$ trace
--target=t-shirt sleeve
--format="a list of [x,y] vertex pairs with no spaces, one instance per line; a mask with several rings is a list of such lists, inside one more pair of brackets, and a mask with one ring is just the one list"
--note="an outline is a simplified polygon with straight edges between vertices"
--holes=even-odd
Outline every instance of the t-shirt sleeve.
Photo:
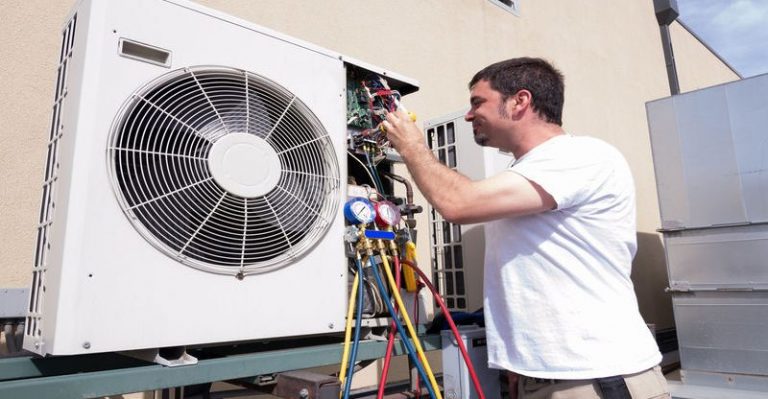
[[604,154],[588,153],[572,148],[565,150],[559,148],[539,153],[534,156],[525,158],[510,167],[510,170],[537,184],[553,197],[557,204],[557,209],[563,210],[579,205],[589,200],[592,195],[605,184],[613,172],[614,168],[613,164]]

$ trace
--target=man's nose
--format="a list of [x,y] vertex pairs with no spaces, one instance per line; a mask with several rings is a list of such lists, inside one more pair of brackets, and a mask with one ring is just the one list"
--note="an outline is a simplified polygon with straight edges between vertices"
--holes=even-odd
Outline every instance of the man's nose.
[[470,122],[471,122],[474,117],[474,115],[471,109],[469,110],[468,110],[464,117],[465,121]]

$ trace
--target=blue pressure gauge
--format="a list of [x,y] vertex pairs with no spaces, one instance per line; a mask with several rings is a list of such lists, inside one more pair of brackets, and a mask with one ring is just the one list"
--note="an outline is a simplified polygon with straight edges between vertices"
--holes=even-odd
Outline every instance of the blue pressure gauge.
[[373,204],[368,199],[361,197],[354,197],[349,199],[344,206],[344,215],[349,222],[353,224],[368,224],[374,221],[376,215]]

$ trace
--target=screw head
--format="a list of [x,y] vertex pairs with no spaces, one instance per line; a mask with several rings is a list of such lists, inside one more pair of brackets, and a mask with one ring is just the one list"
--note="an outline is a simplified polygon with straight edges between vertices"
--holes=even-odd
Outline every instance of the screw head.
[[82,345],[84,349],[90,349],[91,345],[89,342],[84,342],[83,345]]
[[335,325],[334,323],[329,323],[328,326],[329,329],[333,329]]
[[304,388],[300,390],[299,394],[300,398],[305,399],[309,397],[309,391],[305,388]]

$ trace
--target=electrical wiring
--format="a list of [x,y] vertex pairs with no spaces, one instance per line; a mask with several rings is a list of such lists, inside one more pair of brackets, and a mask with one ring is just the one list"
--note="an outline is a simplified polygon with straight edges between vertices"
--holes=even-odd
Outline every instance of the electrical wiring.
[[398,91],[389,89],[385,80],[379,78],[361,82],[361,86],[367,98],[367,102],[371,118],[372,125],[376,126],[383,120],[386,113],[396,110],[400,99],[400,94]]
[[[375,288],[371,282],[365,281],[364,289],[367,292],[370,305],[370,312],[366,313],[364,317],[373,317],[380,313],[378,299],[378,295]],[[365,264],[366,262],[364,259],[363,263]]]
[[[348,375],[345,384],[343,399],[348,399],[354,372],[354,367],[359,345],[362,320],[363,296],[363,284],[358,284],[358,299],[354,338],[352,349],[352,352],[350,356]],[[363,267],[358,253],[358,255],[355,260],[357,268],[357,273],[362,279],[363,271]]]
[[381,295],[375,283],[371,282],[371,290],[374,301],[375,307],[375,314],[384,314],[387,310],[384,304],[384,300]]
[[340,385],[345,386],[345,377],[349,353],[352,334],[352,327],[353,315],[355,307],[354,304],[355,304],[354,300],[360,279],[358,274],[356,273],[354,277],[352,287],[350,291],[349,306],[347,314],[345,330],[344,348],[341,361],[341,365],[339,375]]
[[[399,308],[403,310],[402,315],[407,328],[414,341],[414,345],[425,368],[428,379],[424,379],[429,381],[434,391],[436,391],[437,399],[442,399],[438,385],[424,353],[423,347],[422,346],[408,316],[407,311],[397,290],[393,290],[393,296]],[[392,275],[386,256],[382,256],[384,270],[388,281],[391,287],[395,287],[395,281]],[[392,305],[389,302],[388,305]]]
[[366,159],[367,167],[370,168],[370,172],[372,172],[368,174],[373,177],[375,182],[376,187],[378,192],[383,192],[383,185],[379,177],[375,167],[372,162],[371,158],[367,151],[365,151],[364,154]]
[[[427,380],[426,372],[417,354],[417,352],[413,345],[407,336],[402,325],[396,316],[396,313],[390,299],[386,293],[384,284],[380,275],[378,267],[371,257],[369,259],[370,263],[374,270],[374,277],[379,289],[385,298],[385,302],[404,344],[405,344],[408,354],[422,378],[422,379]],[[432,385],[426,385],[432,399],[443,399],[440,395],[438,388],[437,393]]]
[[[371,306],[370,311],[365,311],[369,309],[364,308],[363,318],[369,318],[373,317],[377,314],[381,312],[377,311],[376,295],[377,295],[371,282],[364,280],[364,289],[370,301]],[[367,262],[363,261],[364,265]]]
[[356,161],[361,165],[367,174],[375,188],[377,192],[377,193],[380,197],[384,198],[384,197],[381,193],[381,192],[377,186],[376,188],[376,180],[372,174],[371,173],[366,164],[364,163],[359,159],[357,157],[353,152],[347,151],[348,154]]
[[[384,304],[384,300],[379,292],[378,287],[376,287],[375,283],[369,282],[370,278],[363,278],[363,281],[369,289],[370,294],[369,299],[371,302],[373,309],[373,314],[376,315],[384,313],[386,310]],[[368,256],[364,256],[362,262],[364,264],[368,263]]]
[[399,106],[401,95],[397,90],[390,89],[386,80],[380,76],[367,75],[369,76],[361,76],[359,80],[349,80],[347,88],[347,124],[350,129],[350,142],[353,148],[357,149],[370,143],[379,148],[391,146],[386,136],[379,128],[387,113],[395,111]]
[[[373,154],[372,158],[374,166],[376,167],[383,162],[386,158],[386,156],[380,146],[379,148],[379,153],[377,154]],[[378,161],[375,160],[378,158]]]
[[428,288],[432,293],[436,301],[440,307],[455,337],[463,357],[477,393],[480,399],[485,399],[483,391],[473,365],[468,355],[467,350],[461,338],[457,328],[444,302],[435,288],[424,273],[416,265],[409,261],[403,261],[401,263],[408,266],[418,274],[421,280]]

